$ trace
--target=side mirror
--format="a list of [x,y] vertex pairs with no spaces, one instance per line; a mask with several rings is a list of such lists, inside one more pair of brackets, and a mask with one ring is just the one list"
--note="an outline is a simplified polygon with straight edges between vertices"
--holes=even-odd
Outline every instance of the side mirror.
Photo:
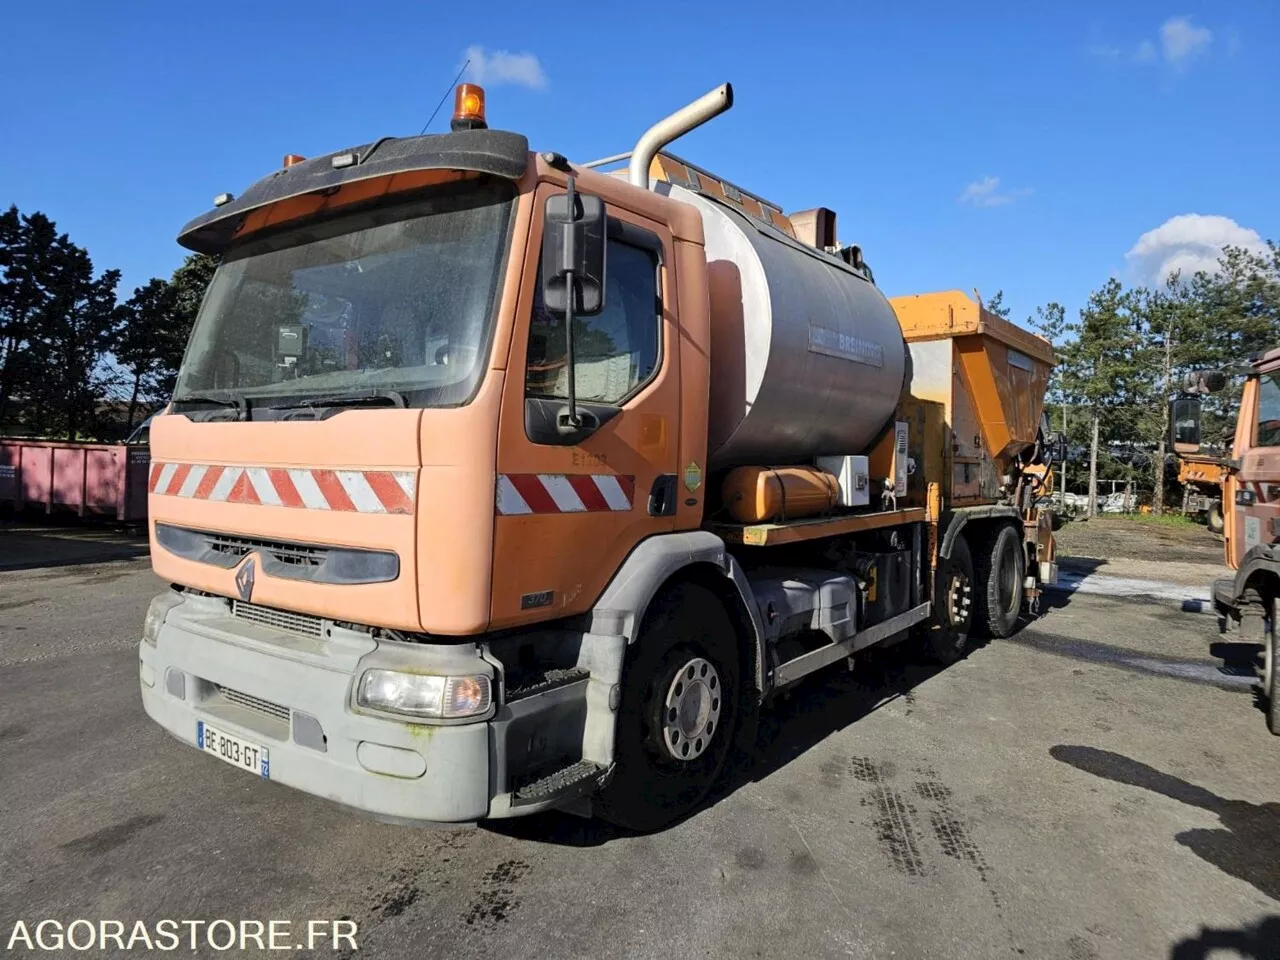
[[1173,399],[1170,403],[1170,419],[1171,445],[1174,453],[1185,454],[1198,452],[1201,442],[1201,402],[1198,396],[1184,396]]
[[1218,370],[1204,370],[1190,371],[1183,377],[1182,392],[1189,394],[1207,394],[1219,392],[1225,388],[1227,380],[1225,372]]
[[575,192],[571,188],[569,192],[548,197],[546,204],[542,254],[541,281],[544,304],[548,310],[558,315],[591,316],[600,313],[604,306],[606,247],[606,209],[602,198]]
[[1066,435],[1062,433],[1053,433],[1048,436],[1047,445],[1052,452],[1053,461],[1056,463],[1062,463],[1066,461],[1068,454],[1068,444]]

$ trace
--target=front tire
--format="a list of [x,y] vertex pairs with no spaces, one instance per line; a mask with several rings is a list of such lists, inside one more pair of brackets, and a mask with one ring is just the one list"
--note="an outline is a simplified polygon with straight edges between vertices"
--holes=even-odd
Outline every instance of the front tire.
[[949,665],[961,659],[967,651],[973,615],[974,572],[969,547],[962,534],[954,541],[950,557],[940,559],[936,573],[932,622],[926,637],[926,652],[930,659],[943,665]]
[[1207,527],[1210,532],[1216,534],[1222,534],[1225,528],[1225,524],[1222,509],[1222,504],[1220,500],[1215,500],[1210,505],[1207,511],[1206,518]]
[[719,599],[707,589],[691,584],[679,584],[662,592],[653,602],[635,642],[628,651],[622,679],[622,693],[617,720],[614,775],[598,797],[597,810],[602,819],[642,833],[659,829],[689,813],[703,800],[723,770],[734,743],[744,705],[736,632]]
[[1015,631],[1022,606],[1025,571],[1025,557],[1019,530],[1010,524],[1003,524],[985,545],[976,565],[976,621],[989,637],[1006,638]]

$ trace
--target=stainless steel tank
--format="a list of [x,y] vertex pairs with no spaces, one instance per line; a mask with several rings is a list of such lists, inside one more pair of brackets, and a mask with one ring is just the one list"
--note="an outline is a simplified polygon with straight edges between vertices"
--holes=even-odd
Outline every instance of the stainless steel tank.
[[748,464],[802,462],[818,455],[864,454],[895,411],[903,386],[906,347],[894,310],[876,286],[834,258],[821,253],[726,206],[674,184],[658,183],[655,188],[700,210],[705,231],[711,305],[711,375],[708,458],[711,469]]

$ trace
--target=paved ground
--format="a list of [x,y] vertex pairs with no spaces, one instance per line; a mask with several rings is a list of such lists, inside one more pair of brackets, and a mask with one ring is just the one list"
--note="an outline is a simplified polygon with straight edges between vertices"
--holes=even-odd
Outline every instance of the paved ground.
[[[1078,560],[1076,575],[1103,592],[1058,593],[1043,617],[1009,641],[992,643],[940,674],[888,654],[856,674],[834,673],[808,684],[765,719],[755,766],[705,809],[663,834],[633,838],[573,817],[543,817],[493,828],[435,832],[376,825],[213,761],[164,736],[143,714],[136,692],[136,637],[148,598],[161,587],[142,559],[0,571],[0,933],[7,941],[17,919],[291,919],[349,917],[358,923],[361,955],[373,957],[719,957],[1088,958],[1207,957],[1215,944],[1234,945],[1242,956],[1280,958],[1280,740],[1267,735],[1251,689],[1257,648],[1218,642],[1213,617],[1181,609],[1204,584],[1185,571],[1166,596],[1108,594],[1104,566]],[[27,543],[0,531],[0,557],[12,558],[41,535],[27,531]],[[1163,583],[1162,567],[1147,561],[1141,577]],[[1212,555],[1180,560],[1212,571]]]

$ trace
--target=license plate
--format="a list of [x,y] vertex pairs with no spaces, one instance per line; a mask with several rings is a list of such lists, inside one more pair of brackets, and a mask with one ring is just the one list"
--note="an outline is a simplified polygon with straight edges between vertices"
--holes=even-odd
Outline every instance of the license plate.
[[264,747],[217,729],[203,721],[197,721],[197,746],[203,751],[238,767],[255,773],[264,779],[268,779],[270,771],[268,749]]

